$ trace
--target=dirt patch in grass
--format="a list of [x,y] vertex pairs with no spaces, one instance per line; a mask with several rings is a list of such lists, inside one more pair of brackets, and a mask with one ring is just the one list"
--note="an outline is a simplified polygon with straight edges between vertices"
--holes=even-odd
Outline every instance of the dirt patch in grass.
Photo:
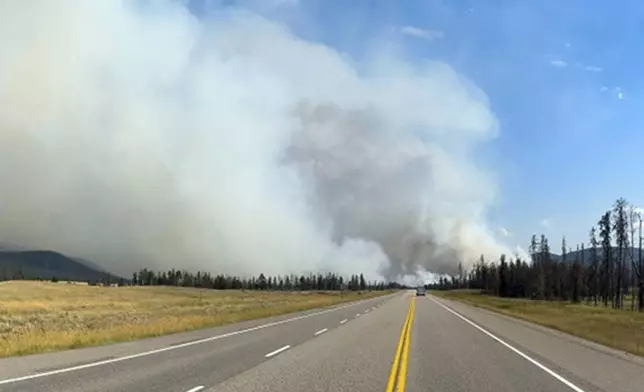
[[41,282],[13,281],[0,283],[0,357],[29,354],[54,350],[104,344],[191,330],[333,305],[351,301],[379,296],[390,292],[339,293],[335,292],[288,292],[228,291],[173,287],[103,287]]
[[584,304],[573,304],[565,302],[537,301],[505,298],[483,295],[475,291],[465,290],[455,290],[453,291],[433,291],[432,294],[444,298],[458,301],[535,323],[611,347],[638,355],[644,356],[644,313],[632,312],[628,310],[619,310]]

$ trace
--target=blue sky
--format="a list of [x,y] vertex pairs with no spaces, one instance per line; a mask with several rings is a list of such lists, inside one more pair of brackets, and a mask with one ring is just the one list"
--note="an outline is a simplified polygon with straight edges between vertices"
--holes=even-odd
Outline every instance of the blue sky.
[[488,214],[492,227],[508,229],[512,241],[526,247],[532,232],[547,234],[556,250],[562,234],[567,235],[569,244],[587,240],[588,229],[618,196],[637,204],[643,201],[643,187],[639,181],[638,157],[644,138],[638,111],[642,86],[639,76],[644,60],[639,40],[643,32],[644,5],[634,1],[620,2],[618,8],[603,1],[562,0],[485,2],[461,0],[371,0],[287,0],[195,1],[191,7],[198,14],[209,8],[243,5],[284,24],[302,38],[319,42],[346,53],[358,62],[373,45],[394,45],[408,61],[440,60],[445,62],[473,82],[486,93],[501,126],[500,136],[485,147],[484,157],[495,169],[500,187],[500,199]]

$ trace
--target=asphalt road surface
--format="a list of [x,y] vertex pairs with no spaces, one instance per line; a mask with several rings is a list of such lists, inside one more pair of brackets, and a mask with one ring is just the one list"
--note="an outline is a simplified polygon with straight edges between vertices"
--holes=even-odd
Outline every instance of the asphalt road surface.
[[335,307],[187,333],[106,346],[0,360],[0,391],[163,391],[182,392],[213,391],[256,391],[307,392],[326,391],[493,392],[592,392],[644,392],[644,360],[557,332],[461,304],[432,297],[416,297],[412,291],[391,296]]

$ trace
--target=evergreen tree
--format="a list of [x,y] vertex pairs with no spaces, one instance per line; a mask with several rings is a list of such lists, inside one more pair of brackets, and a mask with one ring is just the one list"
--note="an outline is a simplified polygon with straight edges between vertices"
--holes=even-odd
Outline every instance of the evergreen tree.
[[579,281],[581,273],[581,265],[579,261],[580,253],[580,248],[581,247],[577,246],[577,250],[575,254],[575,258],[571,267],[570,277],[571,275],[570,284],[570,296],[573,303],[580,303],[580,283]]
[[508,297],[508,268],[506,260],[506,257],[503,253],[500,258],[499,273],[499,295],[502,297]]
[[267,280],[264,274],[262,273],[260,273],[260,274],[257,281],[257,287],[261,290],[266,290],[267,288]]

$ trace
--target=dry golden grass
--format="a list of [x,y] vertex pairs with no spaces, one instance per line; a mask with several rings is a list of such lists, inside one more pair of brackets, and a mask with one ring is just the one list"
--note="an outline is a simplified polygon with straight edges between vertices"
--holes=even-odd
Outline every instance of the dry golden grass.
[[644,356],[644,313],[632,312],[628,310],[619,310],[582,304],[573,304],[565,302],[534,301],[523,299],[513,299],[482,295],[477,292],[465,290],[435,291],[431,293],[445,298],[459,301],[538,324],[611,347],[638,355]]
[[13,281],[0,283],[0,357],[103,344],[202,328],[332,305],[344,302],[378,296],[388,292],[339,293],[333,292],[303,292],[299,293],[281,292],[219,291],[203,289],[164,287],[102,287],[42,282]]

